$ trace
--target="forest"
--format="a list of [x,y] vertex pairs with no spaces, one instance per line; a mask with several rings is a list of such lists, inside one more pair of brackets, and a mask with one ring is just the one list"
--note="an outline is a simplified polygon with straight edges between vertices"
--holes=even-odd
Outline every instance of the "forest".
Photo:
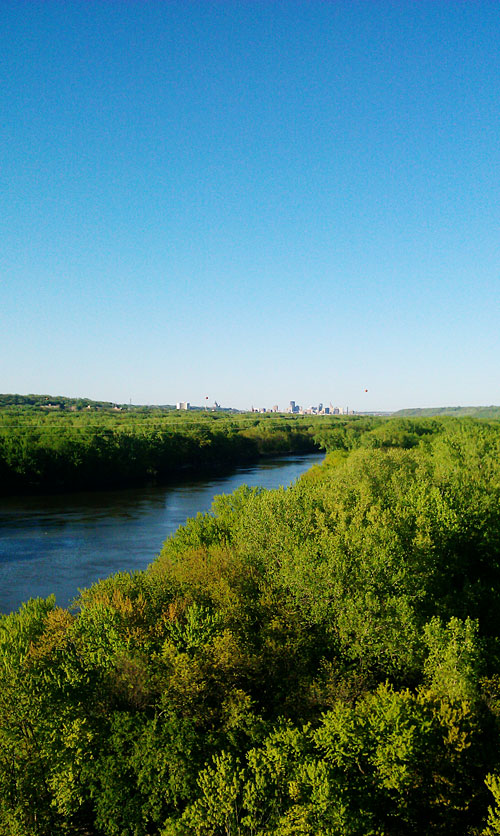
[[6,494],[119,487],[157,482],[167,482],[187,471],[191,473],[216,472],[255,460],[264,456],[318,451],[316,434],[327,426],[329,419],[310,416],[280,416],[201,411],[186,412],[149,408],[116,411],[112,408],[71,410],[55,408],[56,400],[52,399],[50,409],[38,404],[6,404],[0,408],[0,493]]
[[[272,491],[244,487],[215,499],[211,511],[189,520],[173,534],[145,572],[116,574],[82,592],[69,609],[58,608],[52,598],[31,600],[0,621],[0,836],[370,836],[450,835],[489,836],[500,834],[500,421],[448,417],[318,420],[312,425],[282,421],[279,438],[300,434],[327,451],[325,459],[288,488]],[[243,419],[221,435],[254,439],[264,450],[272,422],[243,423]],[[178,425],[181,439],[201,433],[203,425]],[[149,440],[155,419],[147,415],[140,426]],[[207,418],[206,433],[217,437],[217,420]],[[56,438],[52,415],[46,417],[47,437]],[[10,450],[5,425],[2,429],[4,463]],[[78,428],[91,437],[96,428],[90,420]],[[130,434],[118,419],[109,432]]]

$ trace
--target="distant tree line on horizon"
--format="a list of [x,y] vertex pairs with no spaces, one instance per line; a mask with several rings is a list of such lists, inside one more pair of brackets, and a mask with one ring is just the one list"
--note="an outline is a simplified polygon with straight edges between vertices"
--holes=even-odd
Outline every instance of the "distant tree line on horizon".
[[[82,410],[111,411],[152,412],[162,413],[176,410],[176,404],[163,404],[153,405],[149,404],[119,403],[86,398],[32,394],[25,395],[13,394],[0,394],[0,409],[17,407],[30,408],[34,411],[56,409],[64,411],[78,411]],[[215,407],[199,406],[190,406],[190,411],[205,411],[209,409],[215,412]],[[239,410],[221,406],[217,404],[216,410],[222,412],[241,412]]]
[[392,417],[396,418],[411,417],[415,418],[447,416],[458,417],[469,417],[485,419],[496,419],[500,418],[500,406],[489,405],[491,406],[470,406],[419,408],[402,409],[392,413]]

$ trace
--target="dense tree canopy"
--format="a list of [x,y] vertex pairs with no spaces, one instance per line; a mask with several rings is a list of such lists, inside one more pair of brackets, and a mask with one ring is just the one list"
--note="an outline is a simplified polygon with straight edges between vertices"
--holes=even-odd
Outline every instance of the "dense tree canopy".
[[267,491],[245,487],[215,500],[211,512],[187,521],[168,541],[147,572],[115,575],[83,592],[71,610],[58,609],[52,600],[33,600],[0,620],[0,836],[87,834],[103,836],[350,836],[423,834],[500,835],[500,423],[447,418],[437,419],[342,422],[323,427],[321,444],[330,450],[325,460],[287,490]]
[[196,472],[220,470],[270,455],[317,450],[321,441],[315,440],[317,429],[325,426],[323,419],[293,416],[258,416],[203,412],[185,413],[152,409],[141,411],[50,411],[25,406],[0,409],[0,493],[106,488],[167,480],[187,471]]

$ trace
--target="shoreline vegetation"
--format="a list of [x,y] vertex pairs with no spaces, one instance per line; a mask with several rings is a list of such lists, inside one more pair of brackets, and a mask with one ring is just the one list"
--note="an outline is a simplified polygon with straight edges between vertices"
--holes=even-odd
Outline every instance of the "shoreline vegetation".
[[[335,416],[242,413],[196,409],[184,412],[167,405],[162,407],[119,406],[109,402],[38,395],[0,395],[0,495],[101,489],[170,482],[186,473],[191,475],[221,472],[265,457],[297,453],[302,454],[333,448],[350,450],[364,433],[384,425],[387,418],[361,415]],[[500,417],[500,407],[456,408],[452,412],[463,409],[467,415],[474,409],[479,417]],[[412,409],[394,415],[399,421],[400,432],[412,432],[405,420]],[[422,410],[437,418],[441,413],[437,410]]]
[[[193,474],[216,473],[266,457],[296,453],[300,454],[316,452],[321,448],[321,433],[329,419],[308,416],[194,411],[184,412],[169,409],[151,408],[119,409],[104,403],[90,409],[85,400],[81,409],[73,411],[74,402],[65,403],[63,399],[50,399],[51,408],[45,408],[46,396],[37,396],[41,403],[6,404],[0,411],[0,494],[70,491],[123,487],[152,483],[166,483],[186,473]],[[5,399],[17,396],[1,396]]]
[[48,411],[41,407],[11,406],[0,410],[0,493],[27,493],[86,490],[134,486],[143,484],[168,482],[186,473],[193,474],[215,473],[258,460],[262,457],[318,451],[313,421],[286,416],[192,412],[163,411],[159,409],[147,408],[121,412],[106,408],[90,411]]
[[[144,572],[116,574],[83,591],[70,609],[56,607],[53,599],[32,599],[0,622],[0,836],[416,836],[420,834],[482,836],[500,835],[500,421],[447,416],[414,418],[288,417],[209,415],[168,427],[156,416],[73,416],[0,416],[3,462],[37,462],[23,471],[45,479],[50,461],[60,449],[60,463],[88,448],[87,475],[139,455],[142,468],[159,440],[191,456],[195,466],[221,451],[269,453],[302,442],[326,450],[326,457],[289,488],[271,491],[245,487],[215,498],[211,511],[186,521],[165,543],[161,553]],[[128,461],[119,472],[139,473]]]

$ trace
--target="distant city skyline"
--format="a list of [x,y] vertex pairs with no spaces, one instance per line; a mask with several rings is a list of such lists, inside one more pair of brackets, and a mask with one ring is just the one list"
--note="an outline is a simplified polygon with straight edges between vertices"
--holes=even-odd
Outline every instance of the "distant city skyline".
[[[269,407],[251,405],[246,411],[258,413],[277,413],[304,414],[337,414],[342,415],[350,413],[349,407],[339,406],[334,406],[330,401],[330,405],[325,405],[321,402],[315,405],[306,406],[302,406],[291,400],[286,406],[281,408],[277,403]],[[217,402],[209,403],[206,397],[204,405],[192,404],[188,401],[177,401],[175,405],[177,410],[182,411],[186,411],[203,408],[210,410],[219,409],[229,409],[236,408],[229,404],[223,406]]]
[[499,173],[500,5],[492,2],[381,2],[287,3],[82,3],[2,3],[0,10],[2,112],[1,392],[62,394],[127,403],[175,403],[182,397],[203,405],[205,398],[242,409],[286,403],[294,396],[306,406],[323,398],[357,411],[500,403],[497,364],[500,353],[498,231],[500,226]]

